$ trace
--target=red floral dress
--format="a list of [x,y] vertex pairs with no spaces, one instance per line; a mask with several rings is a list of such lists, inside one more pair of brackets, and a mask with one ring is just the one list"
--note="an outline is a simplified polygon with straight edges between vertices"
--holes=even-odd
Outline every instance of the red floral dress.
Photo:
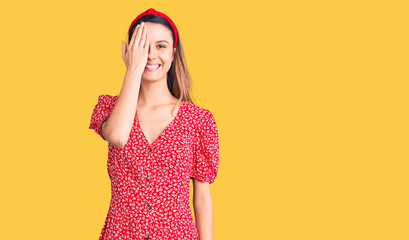
[[[219,140],[215,119],[210,111],[195,104],[185,101],[180,105],[177,115],[154,142],[150,144],[141,129],[136,116],[127,143],[122,148],[118,148],[108,143],[108,152],[107,168],[111,183],[111,202],[99,240],[129,240],[140,239],[163,240],[180,239],[187,240],[199,240],[199,235],[190,210],[189,184],[192,177],[201,181],[213,183],[217,175],[219,162]],[[94,130],[105,140],[102,134],[102,123],[107,120],[119,96],[100,95],[92,114],[89,128]]]

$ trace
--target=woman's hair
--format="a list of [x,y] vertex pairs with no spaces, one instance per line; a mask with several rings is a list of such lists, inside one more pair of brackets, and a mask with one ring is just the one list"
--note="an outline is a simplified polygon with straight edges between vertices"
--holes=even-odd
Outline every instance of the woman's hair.
[[[178,35],[178,42],[176,46],[176,50],[174,59],[169,70],[167,74],[167,85],[169,90],[173,96],[179,99],[179,101],[193,102],[190,93],[190,89],[192,84],[191,80],[187,66],[182,44],[181,42],[180,35]],[[135,30],[136,26],[142,22],[148,22],[157,23],[161,24],[165,26],[171,31],[173,39],[173,43],[171,45],[173,50],[175,39],[175,34],[173,31],[172,27],[166,19],[160,16],[156,15],[146,15],[136,21],[133,26],[129,34],[128,39],[128,44],[130,43],[133,33]]]

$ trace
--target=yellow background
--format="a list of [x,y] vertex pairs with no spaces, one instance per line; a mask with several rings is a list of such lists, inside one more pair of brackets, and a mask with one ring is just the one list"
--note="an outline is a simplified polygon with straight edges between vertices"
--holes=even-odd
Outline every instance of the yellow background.
[[220,140],[220,164],[217,179],[211,186],[214,208],[215,240],[238,239],[316,240],[375,239],[409,239],[408,199],[408,5],[403,1],[256,1],[251,2],[221,1],[120,1],[30,1],[6,2],[1,4],[1,70],[2,134],[0,219],[1,239],[98,239],[108,210],[110,198],[110,181],[106,170],[107,143],[88,127],[93,108],[100,94],[119,94],[126,68],[121,57],[121,46],[131,21],[140,13],[151,7],[170,16],[178,27],[194,85],[193,93],[198,105],[211,110],[218,125]]

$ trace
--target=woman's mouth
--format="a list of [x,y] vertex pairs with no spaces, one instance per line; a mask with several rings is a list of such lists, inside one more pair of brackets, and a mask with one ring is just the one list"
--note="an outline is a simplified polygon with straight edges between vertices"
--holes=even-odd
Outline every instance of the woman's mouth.
[[145,67],[145,71],[152,72],[154,72],[158,70],[161,66],[161,64],[157,64],[155,65],[146,65]]

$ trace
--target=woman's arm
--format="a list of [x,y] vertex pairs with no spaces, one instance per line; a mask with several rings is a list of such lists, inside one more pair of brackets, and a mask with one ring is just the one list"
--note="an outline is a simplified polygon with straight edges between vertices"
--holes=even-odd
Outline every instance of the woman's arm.
[[125,77],[123,85],[117,100],[113,109],[107,121],[104,122],[102,126],[102,132],[106,140],[112,145],[118,148],[122,148],[126,143],[128,139],[133,123],[134,119],[136,113],[137,101],[139,94],[141,78],[142,73],[137,71],[126,71]]
[[200,240],[214,240],[213,215],[213,211],[212,200],[209,183],[207,182],[202,182],[194,178],[193,179],[193,202],[195,215],[196,225],[198,229],[199,235]]
[[105,139],[112,145],[118,148],[122,148],[127,142],[135,117],[140,88],[142,74],[143,74],[145,66],[147,62],[149,47],[149,39],[147,35],[147,29],[143,22],[136,27],[128,47],[124,41],[122,44],[122,57],[127,68],[123,85],[114,107],[107,121],[103,123],[101,131]]

